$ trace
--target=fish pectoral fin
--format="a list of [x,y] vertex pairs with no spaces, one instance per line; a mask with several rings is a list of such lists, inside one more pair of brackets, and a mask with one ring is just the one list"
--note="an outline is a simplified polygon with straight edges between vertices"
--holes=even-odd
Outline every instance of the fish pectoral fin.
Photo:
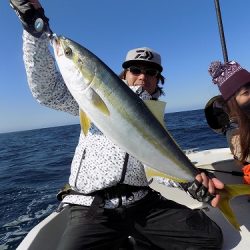
[[234,213],[230,206],[230,200],[234,198],[235,197],[243,195],[250,195],[250,185],[240,184],[233,184],[231,185],[225,185],[224,189],[219,191],[220,195],[221,195],[221,199],[219,203],[218,207],[224,216],[229,222],[236,230],[240,231],[240,226]]
[[146,176],[149,178],[152,177],[160,177],[172,180],[180,183],[186,182],[188,181],[178,178],[174,177],[160,171],[156,170],[153,168],[146,166],[145,167]]
[[165,127],[164,116],[166,104],[167,103],[162,101],[148,100],[144,100],[144,102],[148,108],[153,114],[161,124]]
[[100,96],[92,89],[92,96],[91,101],[94,106],[101,112],[106,115],[109,116],[110,114],[109,110],[104,102]]
[[91,126],[91,121],[85,112],[80,109],[79,111],[80,121],[81,128],[85,136],[86,136]]

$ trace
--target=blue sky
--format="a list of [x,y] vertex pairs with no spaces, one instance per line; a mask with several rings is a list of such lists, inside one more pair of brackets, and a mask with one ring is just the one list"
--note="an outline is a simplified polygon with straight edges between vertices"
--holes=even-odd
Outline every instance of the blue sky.
[[[50,26],[55,33],[66,36],[80,43],[98,56],[118,74],[121,70],[121,64],[125,57],[127,51],[132,48],[144,46],[150,47],[159,52],[162,56],[164,70],[163,74],[166,78],[165,88],[166,96],[162,99],[167,102],[166,112],[201,109],[211,97],[218,94],[218,88],[212,84],[207,71],[210,62],[216,60],[223,60],[214,5],[214,0],[128,0],[124,1],[114,0],[107,0],[103,1],[97,0],[86,1],[78,0],[40,0],[50,20]],[[22,57],[22,27],[7,1],[0,1],[0,27],[1,33],[0,46],[1,50],[0,71],[1,78],[0,83],[0,133],[78,123],[78,118],[62,112],[52,110],[37,103],[32,96],[28,88]],[[221,9],[229,59],[238,61],[244,67],[250,70],[250,17],[249,13],[250,5],[250,0],[220,0]]]

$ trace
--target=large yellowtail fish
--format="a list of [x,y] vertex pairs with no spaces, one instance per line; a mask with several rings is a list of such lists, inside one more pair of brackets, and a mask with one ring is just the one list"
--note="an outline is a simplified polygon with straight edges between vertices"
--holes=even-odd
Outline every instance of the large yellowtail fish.
[[[150,168],[153,175],[163,175],[174,180],[181,182],[193,181],[198,172],[197,169],[183,152],[165,128],[163,120],[163,114],[157,114],[155,110],[163,110],[161,102],[151,101],[143,102],[113,71],[91,52],[79,44],[69,39],[60,36],[53,39],[53,47],[57,63],[66,85],[81,109],[80,119],[83,132],[87,135],[91,121],[111,140],[117,145],[124,150],[135,157]],[[250,187],[244,187],[241,193],[250,193]],[[228,212],[227,200],[220,209],[224,211],[224,206]],[[234,218],[231,210],[227,217]],[[236,228],[240,227],[233,221]],[[226,187],[224,191],[228,192]]]
[[[57,62],[65,83],[81,109],[86,115],[82,115],[82,121],[84,133],[87,133],[91,121],[109,138],[117,145],[136,158],[148,166],[168,173],[168,175],[183,181],[192,181],[197,173],[197,170],[171,137],[163,124],[163,117],[161,118],[162,122],[159,121],[144,102],[108,67],[93,54],[85,48],[73,41],[62,37],[56,37],[54,41],[53,45]],[[154,100],[150,103],[157,103]]]

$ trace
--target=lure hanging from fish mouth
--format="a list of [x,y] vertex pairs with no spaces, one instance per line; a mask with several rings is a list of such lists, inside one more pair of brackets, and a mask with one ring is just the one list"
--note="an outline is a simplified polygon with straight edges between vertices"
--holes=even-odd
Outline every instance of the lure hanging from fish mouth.
[[42,18],[37,18],[34,24],[34,27],[37,32],[41,32],[43,31],[51,41],[52,42],[55,38],[56,40],[57,35],[52,31],[48,23],[45,23]]

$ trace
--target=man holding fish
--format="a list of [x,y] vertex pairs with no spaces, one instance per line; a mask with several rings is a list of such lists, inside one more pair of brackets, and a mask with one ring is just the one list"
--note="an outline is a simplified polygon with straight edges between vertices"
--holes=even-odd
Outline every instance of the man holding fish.
[[[80,117],[82,130],[72,163],[69,181],[70,188],[61,196],[63,204],[69,204],[70,208],[69,220],[58,249],[119,249],[130,235],[135,239],[135,249],[222,249],[223,238],[220,228],[200,210],[192,210],[182,205],[166,199],[150,188],[144,166],[149,166],[151,170],[163,171],[167,167],[166,178],[156,178],[165,185],[176,187],[188,192],[192,197],[200,201],[210,203],[214,208],[218,205],[220,197],[215,190],[224,188],[224,184],[214,177],[204,172],[200,173],[192,164],[175,143],[164,127],[162,116],[156,110],[164,110],[164,105],[157,100],[163,92],[160,86],[164,81],[162,74],[161,56],[152,49],[145,47],[130,50],[122,64],[123,70],[119,78],[103,63],[89,51],[73,41],[62,37],[53,36],[49,31],[48,21],[40,4],[37,0],[9,0],[24,26],[23,41],[24,61],[30,90],[39,103],[54,109],[64,111]],[[48,46],[51,39],[53,45],[55,56],[60,72],[56,69],[55,60],[50,53]],[[45,24],[40,30],[34,28],[35,21],[40,18]],[[172,175],[172,180],[167,178]]]

